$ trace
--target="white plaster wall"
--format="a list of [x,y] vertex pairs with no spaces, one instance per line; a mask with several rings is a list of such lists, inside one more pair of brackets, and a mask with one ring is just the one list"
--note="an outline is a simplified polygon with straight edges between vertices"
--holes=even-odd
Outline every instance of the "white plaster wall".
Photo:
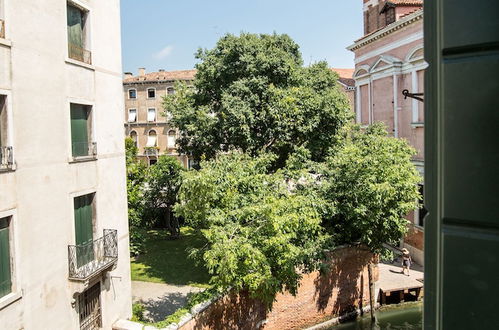
[[[17,166],[16,172],[0,173],[0,213],[12,211],[17,213],[13,220],[15,249],[14,262],[19,265],[15,271],[16,292],[21,298],[6,306],[0,297],[0,329],[77,329],[79,325],[78,314],[71,304],[74,294],[82,290],[82,284],[68,280],[68,245],[74,244],[73,196],[96,191],[96,224],[95,237],[101,237],[103,229],[118,229],[119,253],[117,267],[101,280],[101,299],[104,329],[109,329],[117,319],[131,317],[131,299],[126,192],[122,111],[124,104],[122,94],[120,24],[119,0],[81,0],[77,1],[90,10],[90,40],[93,62],[90,68],[67,63],[66,1],[57,0],[6,0],[5,17],[7,28],[7,38],[12,46],[0,45],[0,89],[11,90],[15,154]],[[98,160],[81,163],[69,163],[71,153],[69,101],[79,101],[93,105],[94,139],[97,143]]]

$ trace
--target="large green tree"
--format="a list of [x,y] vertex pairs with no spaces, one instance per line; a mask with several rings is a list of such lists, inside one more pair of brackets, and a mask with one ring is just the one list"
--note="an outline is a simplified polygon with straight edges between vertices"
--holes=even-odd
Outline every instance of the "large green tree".
[[240,150],[254,156],[262,151],[275,153],[278,157],[277,165],[281,167],[296,147],[304,147],[309,150],[313,160],[318,161],[324,160],[330,147],[334,144],[336,132],[352,117],[348,101],[337,82],[338,78],[337,74],[330,70],[324,61],[304,67],[298,45],[287,35],[262,35],[243,33],[239,36],[229,34],[221,38],[212,50],[199,50],[196,57],[200,62],[197,66],[197,73],[193,89],[183,85],[177,85],[177,93],[166,98],[164,106],[166,111],[172,115],[172,123],[183,133],[178,141],[181,150],[199,160],[204,157],[213,159],[218,151]]
[[171,238],[178,238],[180,235],[180,226],[178,218],[172,215],[172,208],[177,201],[177,195],[181,185],[182,181],[181,173],[185,170],[179,161],[175,157],[163,155],[159,157],[158,161],[147,169],[145,180],[145,184],[143,196],[143,205],[145,218],[155,222],[163,222],[166,226],[170,233]]
[[186,221],[195,227],[201,229],[208,242],[208,246],[197,252],[213,276],[211,282],[217,288],[224,290],[229,288],[240,289],[248,289],[252,295],[269,303],[273,301],[276,293],[285,290],[295,293],[301,276],[301,271],[314,269],[318,264],[322,250],[320,249],[327,237],[323,233],[320,216],[316,206],[316,200],[292,193],[281,172],[269,174],[268,169],[275,158],[268,155],[252,158],[248,154],[236,153],[220,155],[215,159],[201,163],[201,170],[185,172],[182,186],[180,190],[180,202],[176,207],[176,212],[185,217]]
[[355,126],[345,128],[341,138],[333,151],[333,155],[322,165],[322,175],[318,189],[327,207],[323,213],[324,225],[333,236],[337,244],[360,242],[367,246],[374,252],[382,252],[384,243],[396,245],[406,232],[408,222],[405,216],[417,207],[420,196],[417,187],[420,177],[411,160],[415,153],[414,149],[408,145],[406,140],[389,137],[383,124],[374,124],[365,129]]

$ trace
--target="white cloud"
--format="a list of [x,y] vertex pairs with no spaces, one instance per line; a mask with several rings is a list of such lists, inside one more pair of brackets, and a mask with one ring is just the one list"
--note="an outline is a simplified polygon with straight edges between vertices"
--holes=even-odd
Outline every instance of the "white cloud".
[[170,55],[172,52],[174,47],[172,45],[168,45],[159,51],[153,54],[153,57],[158,60],[163,59]]

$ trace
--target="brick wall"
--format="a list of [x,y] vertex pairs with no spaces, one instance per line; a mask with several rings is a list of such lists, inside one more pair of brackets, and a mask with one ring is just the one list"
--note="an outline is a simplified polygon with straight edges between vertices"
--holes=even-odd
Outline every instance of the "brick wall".
[[[333,251],[329,259],[331,268],[329,272],[322,275],[318,272],[304,275],[300,287],[296,296],[286,293],[278,294],[270,312],[260,301],[250,298],[247,292],[232,293],[218,300],[183,326],[181,330],[214,329],[298,329],[319,323],[369,305],[369,294],[367,264],[371,261],[377,261],[373,255],[361,247],[345,247]],[[378,281],[378,270],[375,266],[374,281]]]

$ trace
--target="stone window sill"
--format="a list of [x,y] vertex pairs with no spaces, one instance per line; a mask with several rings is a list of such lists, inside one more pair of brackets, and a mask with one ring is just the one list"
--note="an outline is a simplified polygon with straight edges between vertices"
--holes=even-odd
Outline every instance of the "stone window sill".
[[69,161],[70,165],[72,163],[79,163],[84,162],[97,161],[97,156],[95,155],[96,156],[91,155],[93,156],[85,156],[75,157],[71,157]]
[[2,45],[10,48],[12,46],[12,42],[10,40],[2,38],[0,38],[0,45]]
[[13,303],[21,299],[22,297],[22,292],[13,292],[1,298],[0,299],[0,311]]
[[81,67],[94,71],[95,71],[95,67],[93,65],[87,64],[83,62],[69,58],[68,56],[65,60],[66,63]]

